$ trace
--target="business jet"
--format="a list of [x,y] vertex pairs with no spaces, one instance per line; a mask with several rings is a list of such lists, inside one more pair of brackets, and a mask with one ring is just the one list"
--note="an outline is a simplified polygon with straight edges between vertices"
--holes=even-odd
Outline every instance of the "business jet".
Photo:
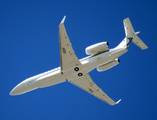
[[126,36],[118,46],[112,49],[108,49],[108,42],[101,42],[90,46],[85,49],[85,51],[88,56],[84,58],[79,60],[76,56],[68,36],[65,28],[64,23],[66,16],[64,16],[64,17],[59,25],[59,32],[60,54],[60,60],[61,66],[57,68],[51,70],[40,74],[29,78],[23,81],[13,88],[11,92],[10,91],[10,95],[18,95],[34,90],[34,89],[46,87],[54,85],[67,81],[77,86],[86,91],[94,96],[111,105],[113,105],[118,104],[121,100],[121,99],[116,102],[109,97],[104,91],[95,84],[88,73],[97,67],[97,71],[102,72],[100,71],[105,71],[119,64],[119,60],[118,57],[119,57],[128,51],[129,45],[132,42],[142,49],[144,49],[143,50],[148,48],[145,44],[137,35],[140,32],[135,32],[129,19],[130,18],[127,18],[123,20],[125,33]]

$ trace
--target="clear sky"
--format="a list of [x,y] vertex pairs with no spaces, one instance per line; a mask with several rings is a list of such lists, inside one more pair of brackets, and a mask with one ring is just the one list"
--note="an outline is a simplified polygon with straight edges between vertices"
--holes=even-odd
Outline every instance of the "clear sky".
[[[156,50],[157,40],[157,2],[154,0],[107,0],[56,0],[1,0],[0,3],[0,97],[0,120],[7,120],[74,120],[157,120],[157,83],[156,70],[157,66],[156,62],[157,48]],[[120,64],[113,68],[104,72],[97,72],[96,69],[89,73],[94,82],[108,94],[112,99],[116,101],[121,98],[122,100],[118,105],[112,106],[98,99],[77,87],[67,82],[41,89],[35,90],[25,94],[17,96],[10,96],[9,93],[16,85],[27,78],[54,68],[60,66],[59,44],[58,33],[58,26],[64,15],[67,16],[65,23],[66,29],[76,54],[80,58],[86,57],[85,50],[86,47],[95,43],[106,41],[109,41],[109,48],[112,48],[119,44],[125,36],[123,24],[123,19],[129,17],[134,27],[135,31],[141,31],[139,36],[147,45],[149,49],[143,51],[133,44],[131,44],[128,52],[119,58],[121,62]]]

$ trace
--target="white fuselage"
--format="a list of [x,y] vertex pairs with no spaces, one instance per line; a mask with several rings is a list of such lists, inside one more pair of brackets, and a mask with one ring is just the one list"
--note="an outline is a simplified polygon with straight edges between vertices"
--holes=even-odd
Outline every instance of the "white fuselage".
[[83,75],[87,74],[88,73],[96,67],[109,62],[120,56],[126,52],[128,47],[126,46],[122,47],[117,47],[106,52],[93,56],[89,56],[85,58],[81,59],[80,58],[81,65],[77,66],[78,68],[79,66],[79,71],[75,71],[74,68],[75,67],[62,71],[61,71],[60,67],[54,69],[40,74],[29,78],[23,81],[13,88],[13,89],[10,93],[10,95],[16,95],[25,93],[35,89],[49,86],[57,84],[65,81],[72,80],[81,76],[78,76],[79,72],[80,73]]

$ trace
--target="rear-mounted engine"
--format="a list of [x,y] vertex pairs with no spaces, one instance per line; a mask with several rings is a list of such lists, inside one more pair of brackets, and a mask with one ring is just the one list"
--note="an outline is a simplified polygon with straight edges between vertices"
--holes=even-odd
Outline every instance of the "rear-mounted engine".
[[107,63],[97,67],[97,71],[101,72],[109,69],[117,65],[118,63],[119,65],[120,60],[118,59],[116,59]]
[[109,50],[108,45],[109,45],[108,42],[101,42],[90,46],[85,49],[86,54],[89,55],[91,54],[94,55],[104,52],[105,52]]

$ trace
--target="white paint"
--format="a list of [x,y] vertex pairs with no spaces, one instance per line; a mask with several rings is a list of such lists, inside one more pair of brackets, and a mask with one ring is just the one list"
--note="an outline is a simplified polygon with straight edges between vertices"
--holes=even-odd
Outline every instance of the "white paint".
[[[120,99],[119,101],[115,102],[104,93],[92,80],[88,74],[91,71],[98,66],[98,70],[101,71],[106,70],[118,64],[119,63],[117,58],[127,52],[128,48],[128,42],[129,44],[128,38],[124,38],[124,40],[116,47],[112,49],[108,49],[108,46],[106,42],[102,42],[91,46],[86,48],[87,55],[88,54],[92,54],[92,55],[82,59],[78,60],[74,52],[68,37],[64,26],[64,22],[66,17],[65,15],[59,26],[60,43],[61,51],[60,50],[61,58],[61,67],[56,68],[46,72],[40,74],[29,78],[23,81],[13,88],[11,92],[10,91],[10,95],[17,95],[25,93],[33,90],[39,88],[41,88],[53,85],[67,81],[69,81],[74,84],[85,90],[96,97],[97,97],[111,105],[119,104],[118,103],[122,100]],[[131,24],[128,18],[126,18],[124,23],[127,37],[130,36],[138,36],[133,34],[133,28],[129,29],[126,26]],[[145,50],[146,46],[142,41],[142,47],[143,49],[143,45]],[[79,68],[79,70],[75,69],[75,67]],[[137,38],[135,41],[139,41]],[[141,47],[141,44],[137,44]]]

